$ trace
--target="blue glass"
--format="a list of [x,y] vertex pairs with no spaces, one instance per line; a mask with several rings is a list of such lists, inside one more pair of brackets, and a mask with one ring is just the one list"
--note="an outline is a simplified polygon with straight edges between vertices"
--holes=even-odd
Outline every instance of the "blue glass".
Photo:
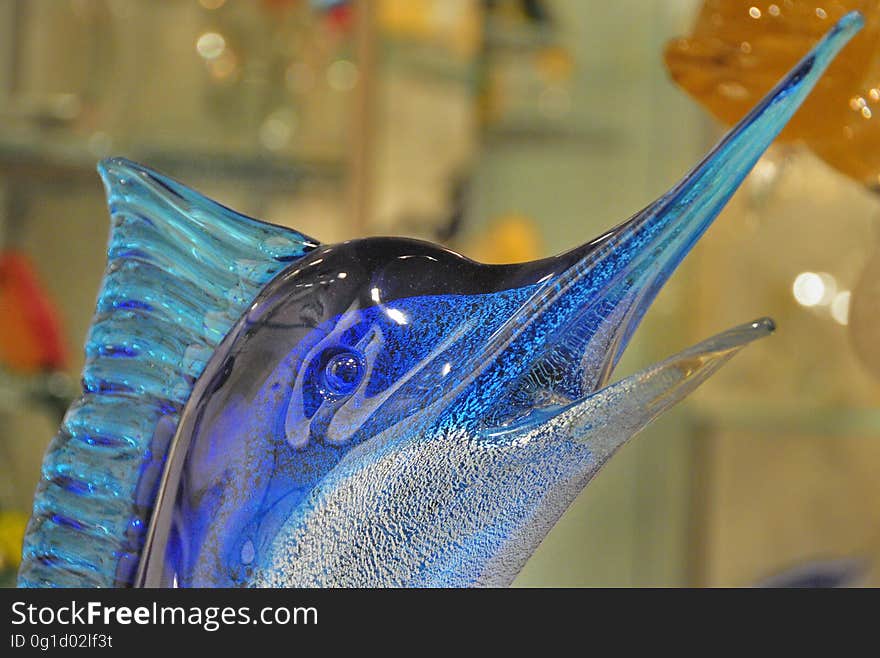
[[88,343],[82,398],[73,405],[46,456],[20,575],[20,585],[253,586],[501,585],[509,583],[567,506],[621,444],[700,383],[743,346],[773,330],[769,320],[761,320],[730,330],[614,385],[605,384],[650,303],[811,89],[833,56],[862,25],[859,15],[846,16],[782,82],[672,190],[623,224],[566,254],[528,264],[484,266],[433,244],[397,238],[371,238],[325,246],[292,231],[243,217],[148,169],[120,159],[101,163],[113,219],[108,269]]

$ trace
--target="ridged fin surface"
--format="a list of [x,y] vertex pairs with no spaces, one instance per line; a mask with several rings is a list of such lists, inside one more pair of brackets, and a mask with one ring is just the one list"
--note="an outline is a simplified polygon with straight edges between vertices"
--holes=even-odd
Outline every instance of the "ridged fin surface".
[[81,397],[72,404],[45,457],[32,517],[25,539],[19,586],[127,586],[134,575],[168,444],[175,431],[181,411],[213,351],[261,288],[285,267],[318,244],[295,231],[263,223],[230,210],[160,174],[124,159],[109,159],[98,166],[107,191],[112,222],[107,267],[86,345]]

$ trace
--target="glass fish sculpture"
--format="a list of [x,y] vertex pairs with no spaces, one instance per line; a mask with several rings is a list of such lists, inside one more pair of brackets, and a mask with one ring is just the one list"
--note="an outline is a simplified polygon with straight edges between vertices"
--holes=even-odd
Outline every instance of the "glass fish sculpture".
[[880,189],[880,0],[773,0],[705,0],[689,36],[671,41],[665,50],[665,60],[673,80],[724,123],[730,125],[740,119],[749,109],[833,22],[852,9],[864,15],[865,28],[840,54],[804,105],[781,133],[780,140],[800,140],[831,166],[860,183]]
[[21,586],[458,586],[508,584],[570,503],[617,448],[660,413],[686,395],[743,346],[773,329],[764,319],[727,331],[618,383],[607,385],[614,366],[659,289],[709,225],[860,23],[858,14],[844,18],[703,161],[667,194],[613,230],[558,257],[515,265],[483,265],[429,243],[397,238],[369,238],[324,246],[294,231],[244,217],[153,171],[120,158],[101,162],[112,218],[108,268],[87,342],[82,397],[72,405],[45,458],[18,579]]

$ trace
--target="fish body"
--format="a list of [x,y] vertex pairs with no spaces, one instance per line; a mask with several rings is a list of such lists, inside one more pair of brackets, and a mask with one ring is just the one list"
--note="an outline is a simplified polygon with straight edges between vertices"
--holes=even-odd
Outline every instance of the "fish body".
[[730,330],[616,384],[607,385],[615,365],[654,297],[815,83],[834,54],[859,27],[858,16],[845,18],[684,180],[653,204],[607,233],[558,257],[517,265],[482,265],[436,245],[397,238],[372,238],[331,245],[239,215],[140,165],[116,158],[101,164],[113,220],[108,268],[87,347],[83,397],[72,406],[45,459],[19,578],[20,585],[173,586],[400,586],[501,585],[509,583],[544,535],[608,457],[633,434],[700,383],[743,346],[773,329],[765,319]]

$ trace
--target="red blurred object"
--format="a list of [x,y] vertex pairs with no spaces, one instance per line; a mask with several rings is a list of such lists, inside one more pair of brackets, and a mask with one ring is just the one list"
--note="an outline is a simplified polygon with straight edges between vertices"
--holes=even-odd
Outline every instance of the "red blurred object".
[[347,29],[351,23],[352,19],[352,9],[349,2],[333,5],[327,12],[327,21],[332,27],[343,31]]
[[61,324],[55,308],[47,296],[28,258],[22,253],[12,250],[0,252],[0,366],[16,371],[32,373],[47,370],[64,369],[67,364],[67,353],[62,338]]
[[[352,21],[352,9],[350,0],[336,0],[323,3],[318,2],[312,3],[312,10],[323,12],[326,23],[331,28],[343,32],[348,29]],[[270,12],[281,13],[301,2],[301,0],[262,0],[262,6],[264,10]]]

